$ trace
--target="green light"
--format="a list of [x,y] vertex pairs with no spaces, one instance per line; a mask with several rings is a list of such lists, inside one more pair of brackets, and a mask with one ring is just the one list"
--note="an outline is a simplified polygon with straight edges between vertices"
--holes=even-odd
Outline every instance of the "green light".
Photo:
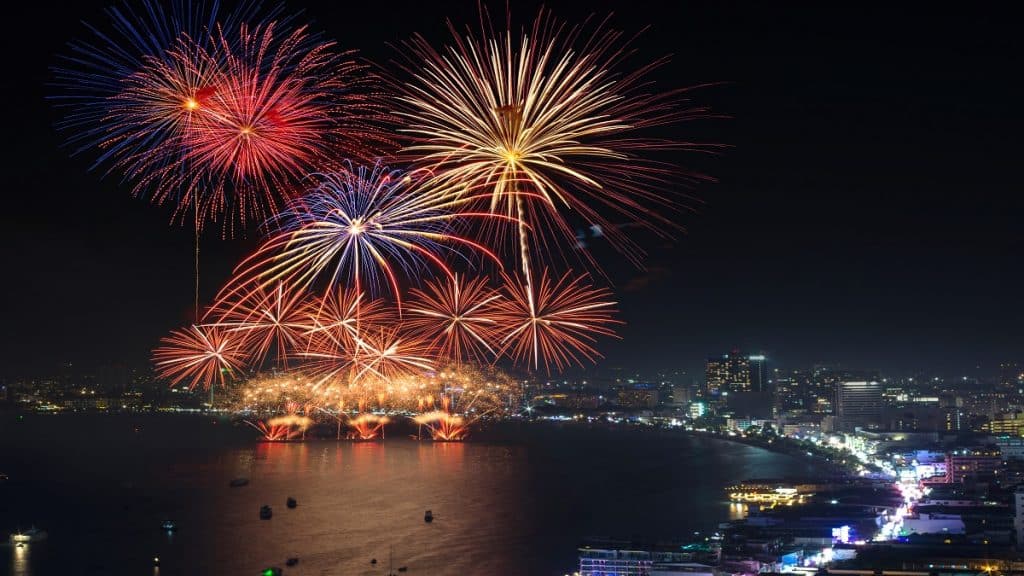
[[275,572],[273,568],[266,568],[262,573],[263,576],[274,576]]

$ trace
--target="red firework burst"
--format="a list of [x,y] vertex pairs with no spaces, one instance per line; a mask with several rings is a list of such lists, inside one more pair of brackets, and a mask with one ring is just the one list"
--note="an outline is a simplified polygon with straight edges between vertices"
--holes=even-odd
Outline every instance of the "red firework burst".
[[614,318],[616,310],[610,290],[592,287],[583,276],[573,278],[570,271],[554,281],[545,270],[536,288],[506,274],[502,275],[504,283],[504,298],[497,304],[495,316],[502,331],[501,341],[502,353],[507,353],[515,364],[525,364],[533,369],[539,369],[541,363],[549,374],[552,365],[560,371],[570,364],[582,364],[584,359],[591,362],[602,356],[592,345],[597,336],[616,336],[612,326],[622,323]]
[[[385,118],[368,68],[354,59],[352,52],[336,53],[333,42],[324,42],[303,27],[283,33],[275,23],[251,27],[242,23],[238,37],[219,28],[208,43],[189,42],[174,52],[173,68],[183,71],[187,77],[202,77],[202,85],[178,100],[190,119],[190,128],[162,145],[167,154],[154,154],[151,160],[141,160],[132,172],[141,189],[153,189],[155,202],[176,201],[179,213],[190,206],[197,211],[197,220],[215,219],[228,211],[244,223],[247,217],[264,218],[278,209],[283,198],[290,197],[298,180],[312,172],[331,167],[337,157],[369,158],[378,155],[387,142],[380,127]],[[147,72],[145,85],[158,85],[158,71]],[[168,162],[168,155],[175,155],[176,162]]]
[[426,289],[412,289],[413,300],[407,309],[407,326],[415,333],[425,338],[441,357],[458,362],[465,360],[485,363],[495,359],[500,330],[493,313],[497,302],[501,299],[501,295],[487,284],[487,278],[481,277],[466,280],[465,276],[457,275],[451,278],[442,278],[426,285]]
[[227,377],[243,370],[247,356],[243,337],[214,326],[192,326],[191,328],[172,331],[170,335],[161,340],[161,345],[154,350],[153,356],[156,372],[159,377],[171,380],[172,385],[188,380],[190,389],[201,385],[203,389],[209,389],[215,382],[224,385]]
[[253,364],[257,366],[262,364],[273,347],[279,364],[286,365],[290,353],[303,351],[306,347],[306,338],[310,329],[302,295],[288,290],[284,284],[279,282],[269,292],[257,287],[242,293],[236,301],[221,301],[216,308],[207,313],[207,317],[213,320],[210,325],[226,330],[230,333],[242,335],[250,347]]
[[352,382],[358,382],[363,379],[374,378],[387,382],[392,382],[401,378],[434,369],[433,352],[422,339],[404,333],[397,327],[380,327],[362,333],[357,341],[355,353],[353,358],[354,366]]

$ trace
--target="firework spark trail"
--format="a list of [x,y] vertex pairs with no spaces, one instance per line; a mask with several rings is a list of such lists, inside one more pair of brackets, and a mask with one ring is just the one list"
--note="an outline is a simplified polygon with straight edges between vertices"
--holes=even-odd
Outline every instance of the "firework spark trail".
[[283,231],[273,236],[236,268],[234,280],[221,293],[221,299],[249,281],[262,285],[281,280],[299,289],[307,289],[318,280],[329,286],[341,283],[353,286],[356,293],[390,293],[400,303],[399,277],[417,277],[434,269],[446,275],[452,275],[444,257],[470,258],[459,251],[462,247],[497,261],[497,257],[483,245],[454,233],[450,228],[455,219],[492,218],[492,214],[457,211],[464,201],[421,191],[411,193],[412,177],[378,163],[371,168],[350,166],[344,173],[314,175],[319,181],[311,192],[294,202],[274,220]]
[[423,340],[402,332],[399,327],[386,327],[382,326],[364,333],[357,340],[354,361],[356,368],[351,378],[353,382],[358,382],[367,377],[376,378],[386,381],[392,381],[434,369],[432,351]]
[[[656,92],[645,76],[666,62],[662,59],[621,74],[631,49],[621,33],[599,25],[592,31],[585,26],[568,29],[542,10],[528,32],[518,35],[508,30],[498,36],[486,29],[478,35],[468,31],[463,38],[452,26],[453,44],[438,51],[419,35],[405,45],[409,54],[404,69],[414,81],[397,83],[407,132],[414,141],[406,150],[418,164],[434,171],[434,184],[451,190],[489,188],[488,208],[532,224],[535,231],[545,222],[573,239],[561,209],[577,212],[585,222],[600,224],[612,241],[635,261],[640,256],[637,247],[595,208],[604,208],[663,234],[662,226],[677,227],[674,222],[652,210],[675,206],[666,192],[666,166],[643,159],[642,152],[670,149],[712,150],[716,147],[644,136],[648,128],[710,116],[706,108],[687,106],[684,90]],[[524,184],[545,201],[517,207]],[[687,179],[702,178],[682,172]]]
[[252,364],[256,367],[261,366],[273,347],[278,365],[287,366],[289,354],[305,351],[309,326],[303,296],[300,292],[287,289],[285,285],[279,282],[269,291],[255,288],[244,293],[235,302],[220,302],[218,307],[213,308],[205,315],[210,321],[207,325],[223,329],[229,333],[242,335],[250,345]]
[[365,441],[372,440],[383,437],[384,426],[391,421],[385,416],[379,416],[367,413],[363,413],[356,417],[349,420],[348,425],[352,430],[350,437],[353,439]]
[[570,271],[555,281],[545,270],[536,289],[507,274],[503,275],[505,297],[498,303],[496,317],[504,330],[501,340],[502,350],[517,364],[525,364],[537,370],[542,362],[549,374],[552,364],[559,371],[571,364],[582,364],[582,360],[593,361],[601,355],[591,346],[598,336],[616,336],[612,326],[622,323],[614,318],[615,304],[608,289],[590,287],[583,276],[573,278]]
[[339,155],[369,159],[386,147],[386,138],[374,119],[384,117],[373,87],[373,77],[351,52],[334,53],[334,43],[323,41],[303,27],[284,33],[276,23],[252,26],[240,25],[237,42],[233,42],[223,27],[217,29],[211,48],[181,65],[214,69],[216,90],[211,92],[196,118],[196,129],[188,131],[180,143],[188,171],[170,172],[148,167],[133,174],[145,187],[155,187],[154,199],[159,203],[182,188],[190,194],[183,203],[198,203],[204,219],[213,219],[230,210],[244,224],[248,216],[263,220],[296,192],[297,183],[310,172],[330,166]]
[[[107,164],[109,169],[128,159],[135,158],[177,134],[183,118],[187,117],[189,98],[195,98],[208,86],[206,73],[194,74],[202,67],[180,67],[181,57],[173,52],[182,48],[189,39],[196,40],[203,49],[208,48],[209,32],[220,23],[234,30],[241,22],[278,18],[280,6],[264,12],[258,3],[244,0],[232,11],[222,11],[219,2],[195,3],[185,0],[166,2],[142,0],[135,9],[127,3],[104,10],[108,21],[103,26],[85,25],[91,38],[72,41],[52,71],[54,75],[51,85],[55,91],[49,98],[63,115],[57,126],[65,135],[75,155],[91,149],[100,151],[91,168]],[[151,74],[155,70],[162,70],[162,75]]]
[[326,333],[329,338],[339,343],[353,343],[359,336],[362,328],[370,328],[376,326],[392,324],[395,320],[392,311],[387,308],[381,299],[367,301],[364,295],[340,286],[322,297],[308,300],[303,310],[309,326],[306,336],[315,337]]
[[462,417],[457,415],[453,415],[445,411],[432,411],[417,416],[412,420],[419,425],[425,426],[429,431],[432,439],[438,441],[450,441],[455,442],[464,440],[468,436],[469,430],[469,423]]
[[387,128],[393,123],[376,75],[350,51],[340,51],[304,26],[295,26],[295,16],[281,16],[280,6],[264,11],[258,3],[244,0],[235,12],[221,12],[217,2],[195,6],[183,0],[166,9],[160,4],[144,0],[140,12],[122,6],[108,10],[114,33],[90,26],[94,39],[73,43],[54,71],[57,94],[51,98],[65,115],[58,124],[77,153],[92,149],[99,151],[94,166],[107,165],[106,172],[119,171],[137,196],[149,196],[156,204],[173,204],[175,220],[195,211],[198,224],[224,217],[225,234],[254,217],[261,222],[295,192],[298,181],[308,173],[331,165],[338,157],[374,158],[393,146]]
[[171,381],[173,385],[188,379],[190,389],[200,386],[204,389],[210,389],[215,382],[224,387],[227,376],[232,376],[243,371],[247,358],[247,344],[241,336],[232,334],[218,327],[200,326],[195,325],[188,329],[173,330],[169,336],[161,338],[161,344],[153,351],[153,359],[157,376]]
[[465,360],[487,363],[496,357],[498,326],[491,313],[501,295],[487,284],[487,277],[478,277],[467,280],[464,275],[456,275],[451,278],[440,278],[427,284],[425,289],[412,289],[411,294],[413,299],[407,308],[407,326],[414,333],[422,336],[429,341],[429,347],[435,350],[438,357],[457,362]]

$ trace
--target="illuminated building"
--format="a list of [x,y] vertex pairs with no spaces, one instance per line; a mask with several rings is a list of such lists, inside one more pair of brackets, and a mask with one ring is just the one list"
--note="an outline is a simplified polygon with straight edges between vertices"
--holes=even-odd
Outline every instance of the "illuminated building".
[[903,531],[907,534],[931,534],[935,533],[950,534],[963,534],[965,531],[965,525],[960,515],[956,514],[928,513],[921,512],[915,516],[910,516],[903,519]]
[[767,366],[767,358],[763,355],[752,355],[747,358],[748,362],[749,378],[749,390],[755,392],[767,392],[771,391],[771,383]]
[[689,414],[690,418],[697,419],[703,417],[707,412],[707,405],[703,402],[692,402],[689,407]]
[[767,358],[763,355],[745,355],[736,349],[725,355],[708,357],[706,364],[706,379],[708,391],[712,393],[719,392],[770,392],[770,381],[767,366]]
[[1014,413],[999,414],[985,425],[985,431],[997,435],[1024,436],[1024,415],[1020,412],[1012,412]]
[[868,428],[879,425],[882,415],[882,385],[876,381],[845,381],[837,384],[835,410],[838,430],[843,431],[851,431],[858,427]]
[[1007,460],[1024,460],[1024,437],[1013,435],[1015,436],[1001,436],[996,439],[996,444],[999,448],[1001,456]]
[[657,389],[649,385],[636,384],[622,389],[618,394],[618,402],[620,406],[631,408],[644,408],[648,409],[657,407],[659,400],[659,394]]
[[968,449],[951,452],[946,454],[946,483],[962,483],[966,477],[972,476],[992,474],[998,471],[1002,463],[1002,458],[998,449]]
[[608,547],[585,547],[579,549],[579,576],[713,576],[716,572],[713,566],[694,561],[704,559],[714,554],[706,550],[690,551],[691,546],[643,546],[633,545],[623,542],[620,549],[613,543]]
[[1019,487],[1015,493],[1014,497],[1015,509],[1014,526],[1016,530],[1017,546],[1017,550],[1024,550],[1024,487]]
[[963,411],[955,406],[950,407],[946,407],[941,410],[941,414],[943,415],[943,431],[959,431],[963,429],[964,415]]

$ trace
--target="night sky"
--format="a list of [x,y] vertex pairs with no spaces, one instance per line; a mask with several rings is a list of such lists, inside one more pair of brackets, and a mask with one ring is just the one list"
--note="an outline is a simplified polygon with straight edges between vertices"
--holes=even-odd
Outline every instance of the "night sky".
[[[614,26],[632,32],[651,25],[635,44],[646,61],[670,53],[674,59],[654,77],[666,89],[713,81],[723,84],[694,93],[697,100],[732,118],[680,126],[678,135],[731,145],[719,158],[681,156],[679,161],[719,179],[693,191],[702,201],[680,219],[687,231],[670,244],[644,238],[650,250],[647,272],[630,268],[597,241],[594,248],[620,293],[624,340],[601,343],[608,357],[599,368],[699,370],[705,356],[738,346],[766,352],[781,366],[829,362],[896,373],[933,369],[948,375],[990,375],[999,361],[1024,360],[1021,161],[1022,45],[1016,19],[1002,8],[961,5],[956,11],[850,4],[843,10],[821,3],[779,6],[725,2],[547,2],[558,17],[573,21],[614,11]],[[56,5],[23,1],[5,11],[6,158],[2,220],[4,321],[0,376],[48,374],[64,361],[86,366],[114,362],[146,365],[149,350],[165,332],[188,321],[192,299],[192,230],[168,225],[171,210],[132,198],[116,178],[88,171],[88,158],[70,158],[52,127],[55,115],[45,97],[49,67],[68,39],[87,36],[78,21],[103,22],[105,1]],[[396,55],[388,45],[419,31],[437,44],[448,41],[444,18],[463,24],[476,21],[476,2],[315,2],[292,0],[287,8],[300,9],[331,37],[380,63]],[[237,260],[253,248],[256,237],[222,240],[214,227],[202,241],[202,287],[209,299]],[[516,1],[513,19],[528,23],[540,4]]]

